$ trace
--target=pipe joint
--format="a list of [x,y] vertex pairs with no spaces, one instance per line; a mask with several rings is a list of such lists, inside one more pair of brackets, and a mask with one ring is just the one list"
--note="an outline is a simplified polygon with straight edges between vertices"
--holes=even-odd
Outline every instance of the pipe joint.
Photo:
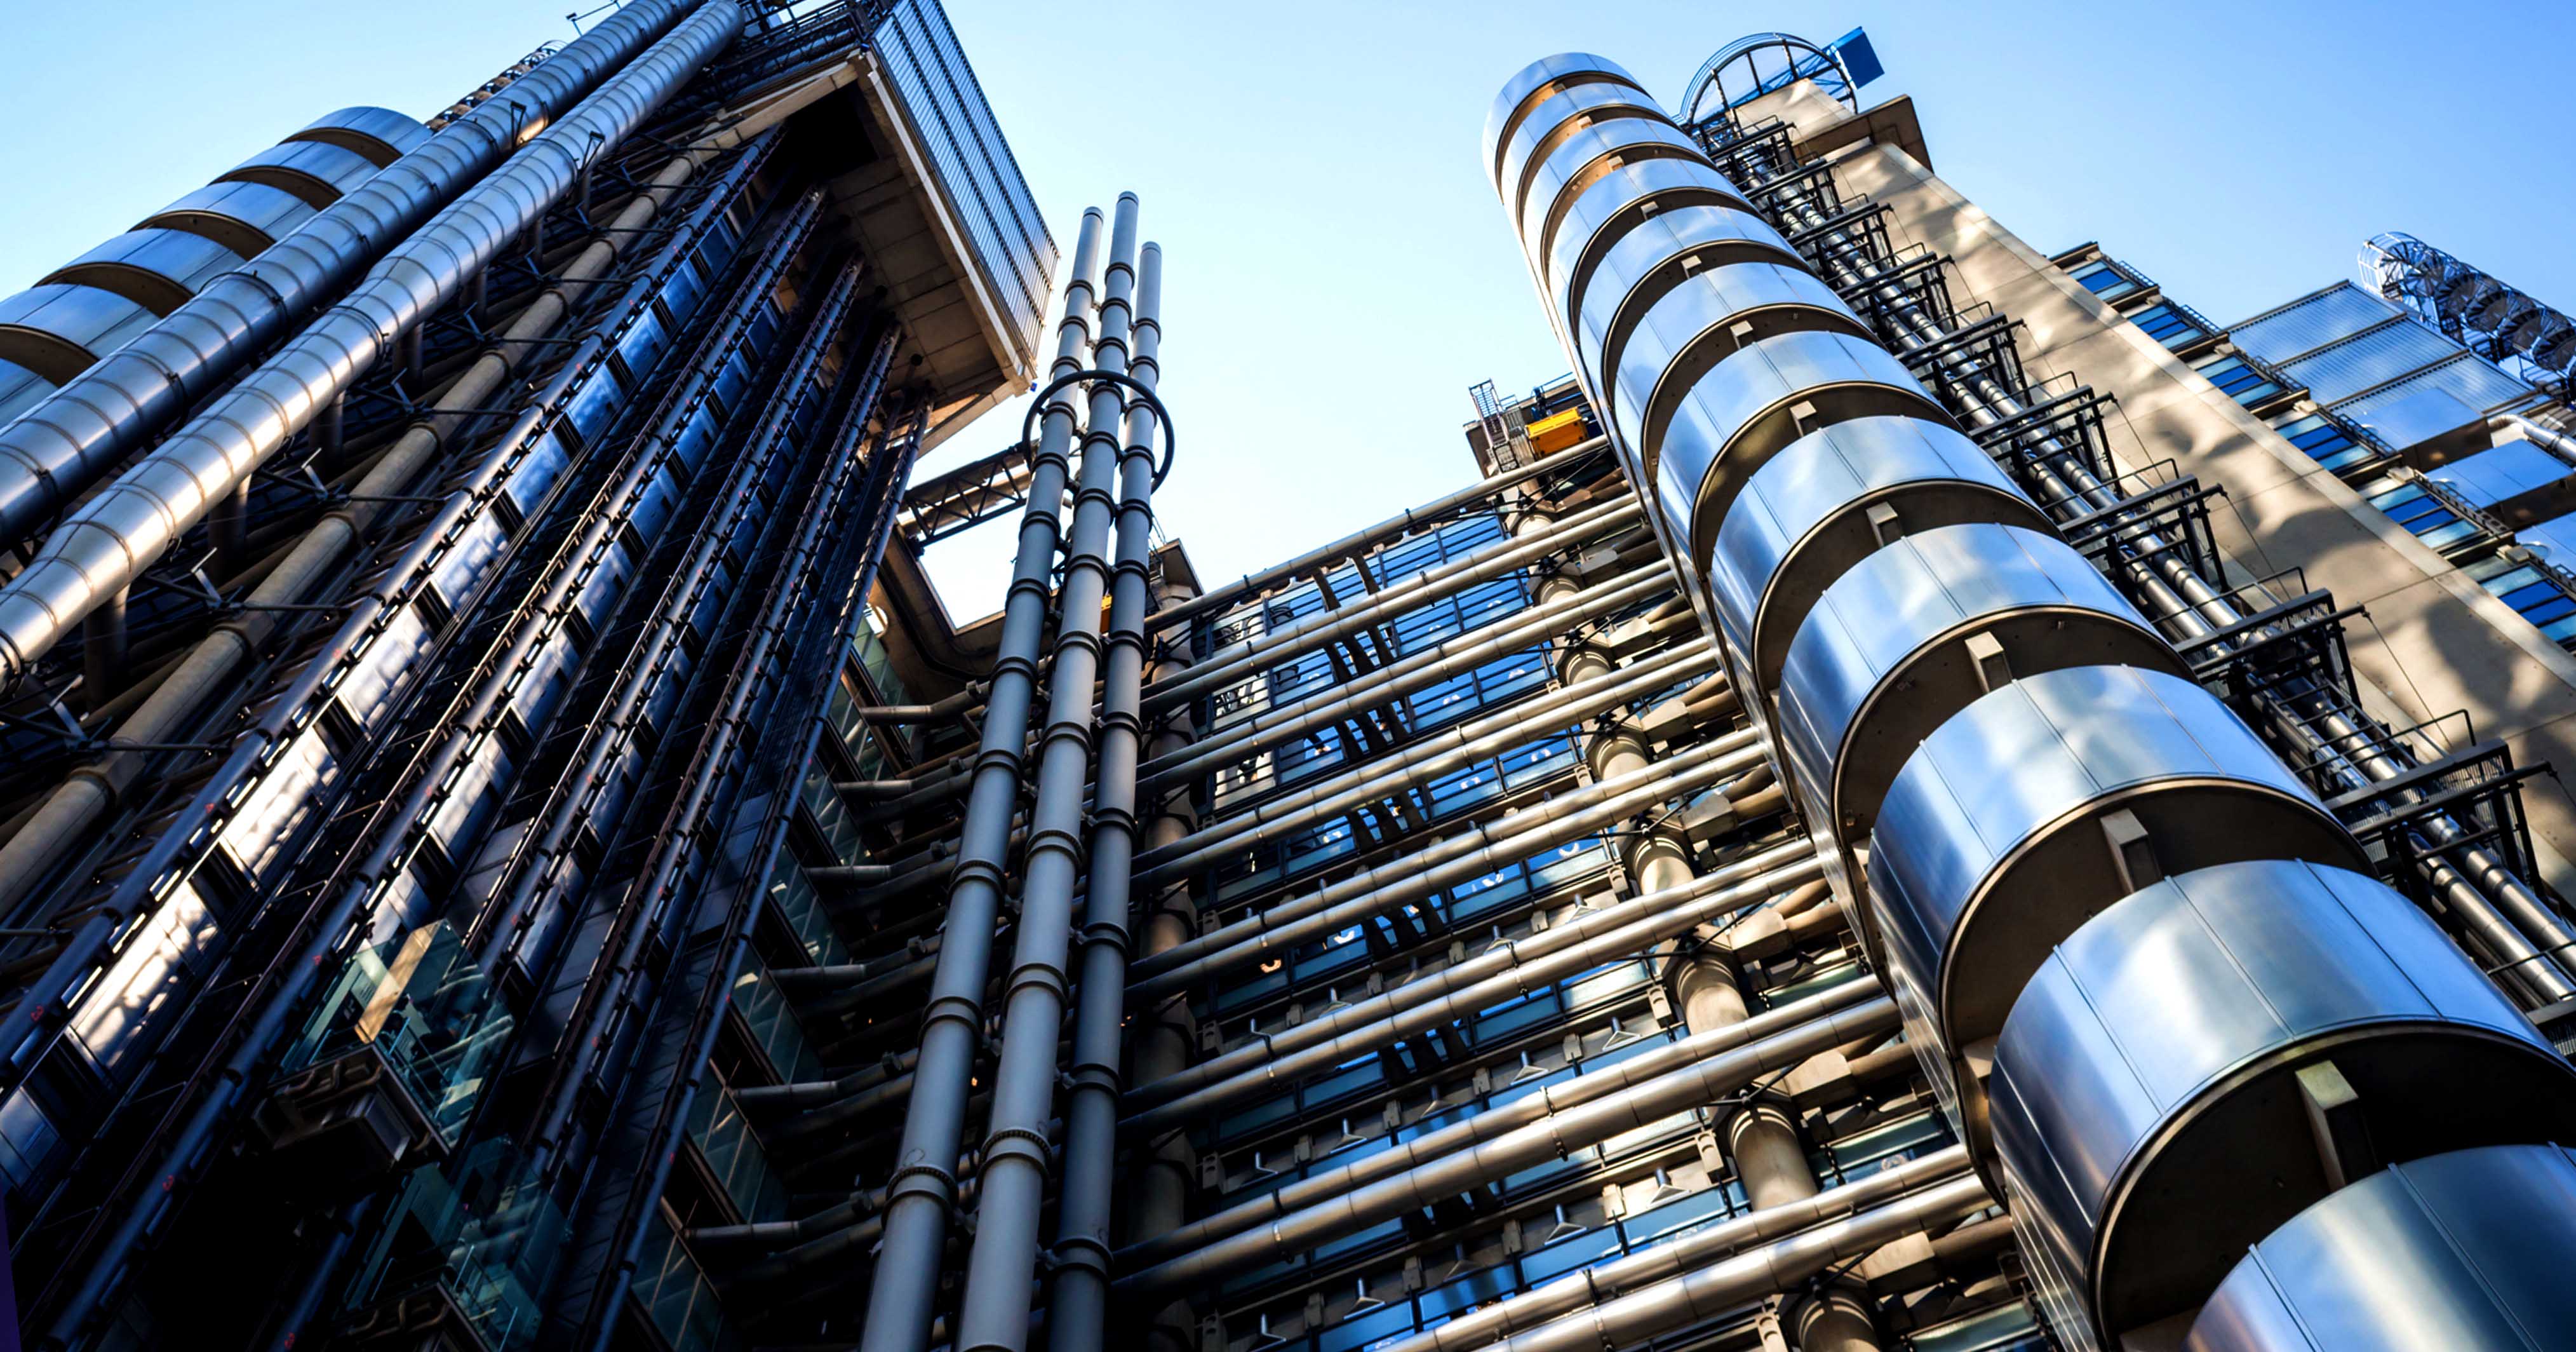
[[1061,967],[1042,961],[1033,961],[1016,964],[1008,979],[1005,999],[1029,989],[1042,989],[1052,994],[1061,1003],[1069,989],[1069,980]]
[[1026,855],[1032,861],[1042,853],[1057,853],[1069,859],[1080,859],[1082,846],[1078,830],[1051,823],[1033,826],[1026,837]]
[[1114,831],[1132,839],[1136,833],[1137,821],[1135,813],[1128,807],[1110,801],[1095,804],[1090,815],[1096,832],[1104,830]]
[[982,1170],[988,1177],[996,1166],[1006,1160],[1022,1160],[1042,1176],[1050,1173],[1051,1152],[1043,1132],[1025,1127],[1013,1125],[994,1128],[989,1134],[984,1147]]
[[910,1159],[898,1167],[885,1189],[887,1197],[886,1209],[890,1211],[908,1197],[919,1197],[935,1201],[944,1213],[953,1213],[957,1201],[958,1182],[955,1170],[918,1159]]

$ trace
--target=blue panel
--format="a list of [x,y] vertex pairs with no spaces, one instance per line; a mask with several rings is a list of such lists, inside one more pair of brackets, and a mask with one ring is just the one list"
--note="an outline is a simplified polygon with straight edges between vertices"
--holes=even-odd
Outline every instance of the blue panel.
[[1883,65],[1875,53],[1873,45],[1863,29],[1856,28],[1833,44],[1834,49],[1842,59],[1854,87],[1865,85],[1885,74]]

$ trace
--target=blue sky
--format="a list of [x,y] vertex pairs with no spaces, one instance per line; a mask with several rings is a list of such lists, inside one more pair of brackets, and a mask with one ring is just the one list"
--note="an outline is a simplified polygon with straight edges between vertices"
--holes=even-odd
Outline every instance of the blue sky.
[[[1711,49],[1755,28],[1787,28],[1821,40],[1865,24],[1889,73],[1862,97],[1915,96],[1936,171],[2040,249],[2098,240],[2222,323],[2348,275],[2366,236],[2403,228],[2575,310],[2576,256],[2565,244],[2571,201],[2545,61],[2576,43],[2576,6],[2273,3],[2035,4],[1382,3],[1042,5],[1030,0],[952,0],[951,15],[1043,208],[1068,247],[1080,209],[1133,188],[1167,257],[1165,392],[1185,437],[1161,515],[1211,580],[1249,570],[1454,487],[1474,471],[1459,431],[1476,380],[1526,387],[1564,370],[1475,153],[1487,100],[1517,66],[1553,50],[1592,50],[1620,61],[1669,99]],[[325,110],[365,102],[425,115],[539,41],[569,35],[564,0],[446,0],[432,8],[299,0],[135,0],[101,9],[15,1],[0,73],[0,293],[16,289]],[[983,531],[941,547],[936,572],[961,615],[992,609],[1007,575],[1008,533]],[[1017,432],[1016,408],[961,433],[930,468],[996,448]]]

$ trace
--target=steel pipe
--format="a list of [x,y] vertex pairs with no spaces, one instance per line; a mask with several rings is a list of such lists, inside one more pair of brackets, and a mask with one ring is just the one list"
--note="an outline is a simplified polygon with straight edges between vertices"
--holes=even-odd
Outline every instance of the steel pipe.
[[1766,1297],[1788,1293],[1838,1263],[1863,1256],[1897,1239],[1974,1214],[1993,1204],[1979,1178],[1957,1178],[1868,1211],[1852,1214],[1725,1260],[1597,1303],[1490,1344],[1497,1352],[1590,1352],[1640,1343],[1668,1331],[1739,1310]]
[[[979,1176],[980,1192],[954,1344],[963,1352],[1023,1352],[1047,1179],[1048,1135],[1063,1027],[1085,798],[1091,772],[1093,700],[1102,650],[1100,629],[1109,578],[1108,546],[1118,504],[1112,490],[1123,454],[1120,422],[1127,400],[1115,383],[1093,381],[1059,598],[1058,624],[1046,725],[1030,822],[1012,968],[1005,982],[999,1056]],[[1117,199],[1092,367],[1124,376],[1132,332],[1139,199],[1129,192]],[[1132,798],[1134,761],[1130,755],[1114,768],[1123,778],[1114,795]],[[1132,831],[1131,816],[1110,805],[1104,818],[1113,832]],[[1123,849],[1112,841],[1112,862],[1123,862]],[[1132,747],[1133,725],[1122,731]],[[1141,665],[1123,674],[1141,678]],[[1103,785],[1105,807],[1114,791]]]
[[1261,1228],[1211,1242],[1181,1256],[1119,1278],[1119,1294],[1143,1296],[1205,1284],[1290,1253],[1303,1252],[1393,1216],[1424,1208],[1497,1179],[1564,1157],[1569,1152],[1717,1102],[1766,1072],[1781,1071],[1852,1038],[1896,1027],[1895,1002],[1883,996],[1851,1008],[1821,1015],[1798,1027],[1706,1059],[1426,1161],[1403,1172],[1280,1217]]
[[[1468,1352],[1516,1332],[1525,1331],[1707,1262],[1737,1256],[1749,1244],[1775,1242],[1953,1180],[1974,1184],[1965,1146],[1953,1145],[1786,1205],[1754,1211],[1689,1233],[1684,1237],[1604,1262],[1468,1312],[1440,1326],[1387,1345],[1378,1352]],[[1964,1189],[1958,1194],[1962,1205],[1971,1197]]]
[[1178,1126],[1267,1089],[1281,1088],[1361,1054],[1622,957],[1644,955],[1656,945],[1819,876],[1823,868],[1808,842],[1796,841],[1767,850],[1668,889],[1586,914],[1527,939],[1499,944],[1485,953],[1275,1034],[1262,1035],[1174,1076],[1140,1085],[1129,1094],[1137,1109],[1120,1126],[1142,1135]]
[[1621,1061],[1609,1070],[1592,1072],[1486,1108],[1477,1115],[1304,1177],[1168,1233],[1117,1251],[1119,1266],[1133,1270],[1170,1260],[1186,1251],[1254,1229],[1287,1214],[1545,1118],[1806,1023],[1810,1019],[1884,998],[1875,982],[1854,979],[1722,1028],[1693,1034]]
[[220,383],[401,239],[519,148],[534,128],[544,127],[670,29],[687,8],[686,0],[637,0],[581,36],[544,64],[303,222],[248,263],[211,280],[191,298],[0,429],[0,543],[21,543],[185,409],[211,394]]
[[1529,742],[1541,727],[1586,721],[1674,683],[1706,674],[1718,663],[1713,648],[1687,643],[1624,668],[1612,669],[1398,747],[1395,752],[1362,762],[1294,793],[1267,800],[1192,834],[1172,847],[1149,851],[1138,859],[1140,883],[1160,881],[1202,867],[1227,852],[1278,839],[1305,826],[1343,814]]
[[1226,609],[1319,567],[1325,567],[1448,519],[1461,509],[1501,494],[1541,475],[1568,469],[1609,446],[1606,438],[1596,436],[1558,453],[1484,479],[1276,565],[1157,611],[1149,620],[1150,629],[1169,628]]
[[1500,539],[1441,566],[1385,586],[1347,604],[1313,612],[1266,634],[1226,647],[1187,671],[1146,688],[1144,709],[1150,713],[1251,676],[1260,667],[1283,661],[1348,637],[1404,611],[1448,597],[1576,545],[1593,536],[1631,527],[1642,518],[1642,505],[1633,497],[1620,497],[1550,523],[1548,528],[1533,535]]
[[[224,765],[186,811],[186,828],[165,833],[134,872],[73,932],[44,974],[27,987],[14,1015],[19,1031],[1,1068],[13,1083],[68,1016],[64,996],[79,988],[135,914],[166,901],[165,889],[214,846],[214,833],[248,796],[248,786],[272,772],[321,711],[330,684],[364,655],[392,611],[410,605],[420,586],[454,550],[469,521],[492,510],[503,483],[523,461],[538,429],[532,424],[523,435],[506,438],[513,450],[486,460],[435,515],[395,564],[380,574],[379,588],[356,601],[325,649],[334,657],[308,664],[285,693],[272,701],[250,735],[237,740]],[[655,51],[691,50],[688,40],[693,22]],[[611,85],[642,76],[631,70]],[[531,413],[532,423],[548,415]]]
[[1659,804],[1708,786],[1762,761],[1763,753],[1752,732],[1738,730],[1665,761],[1582,786],[1553,799],[1422,848],[1301,897],[1283,899],[1242,920],[1216,928],[1137,963],[1130,985],[1130,1001],[1157,999],[1209,978],[1259,961],[1275,951],[1305,943],[1549,847],[1585,836]]
[[[1008,591],[979,749],[945,913],[942,946],[923,1023],[918,1061],[885,1212],[885,1228],[861,1339],[862,1352],[924,1352],[958,1188],[953,1166],[963,1150],[970,1082],[982,1033],[982,1013],[1011,825],[1019,794],[1037,661],[1054,596],[1050,579],[1059,543],[1059,521],[1077,415],[1069,397],[1049,404],[1032,461],[1029,499],[1020,522],[1014,576]],[[1076,247],[1051,376],[1086,369],[1102,220],[1096,209],[1086,213]]]
[[[181,740],[187,727],[274,633],[289,607],[306,601],[427,465],[476,424],[463,416],[484,406],[514,370],[530,344],[553,334],[574,311],[566,287],[585,288],[604,279],[624,254],[629,236],[641,231],[711,156],[693,150],[672,158],[612,221],[608,231],[578,255],[350,489],[350,500],[336,505],[302,535],[245,599],[242,612],[219,622],[111,735],[108,755],[75,771],[45,798],[25,827],[0,844],[0,914],[6,914],[78,844],[149,765],[147,752],[115,749],[118,742],[146,745]],[[765,159],[771,140],[745,153],[707,203],[706,216],[723,209],[732,189]],[[629,304],[649,307],[654,296],[640,289]],[[506,441],[493,453],[508,454]]]
[[27,678],[33,663],[91,611],[124,588],[386,353],[389,338],[408,332],[461,293],[469,279],[577,183],[603,147],[619,143],[738,33],[741,13],[732,0],[712,0],[384,256],[344,298],[110,485],[67,517],[21,573],[0,590],[0,689],[14,689]]
[[[1124,985],[1130,939],[1131,862],[1137,831],[1136,774],[1144,725],[1140,707],[1147,660],[1146,619],[1150,604],[1155,413],[1140,399],[1129,405],[1121,455],[1115,566],[1100,714],[1101,738],[1083,929],[1079,938],[1077,1010],[1064,1117],[1063,1174],[1047,1319],[1049,1352],[1088,1352],[1103,1345],[1109,1312],[1110,1241],[1114,1207],[1120,1069],[1125,1018]],[[1161,250],[1149,241],[1143,247],[1131,375],[1150,390],[1159,380]]]
[[1523,647],[1559,636],[1572,626],[1611,615],[1671,586],[1671,574],[1660,559],[1632,574],[1516,613],[1507,619],[1462,633],[1435,647],[1401,659],[1289,705],[1274,708],[1227,727],[1174,756],[1158,758],[1140,768],[1140,787],[1156,787],[1247,755],[1260,747],[1345,717],[1355,711],[1472,670]]

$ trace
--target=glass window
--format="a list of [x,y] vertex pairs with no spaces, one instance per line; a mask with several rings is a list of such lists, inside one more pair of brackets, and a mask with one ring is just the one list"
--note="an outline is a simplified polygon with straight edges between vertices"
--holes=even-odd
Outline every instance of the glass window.
[[2073,270],[2069,275],[2103,300],[2115,300],[2140,289],[2139,283],[2106,259],[2097,259]]
[[2206,336],[2208,331],[2172,303],[2158,303],[2130,317],[2132,321],[2169,349],[2178,347]]
[[2257,371],[2240,356],[2231,353],[2202,359],[2193,363],[2194,367],[2221,390],[2247,406],[2258,404],[2283,392],[2283,387]]
[[2322,413],[2303,416],[2278,426],[2276,430],[2294,445],[2327,468],[2338,471],[2375,459],[2379,455],[2378,448],[2351,436],[2342,424]]

